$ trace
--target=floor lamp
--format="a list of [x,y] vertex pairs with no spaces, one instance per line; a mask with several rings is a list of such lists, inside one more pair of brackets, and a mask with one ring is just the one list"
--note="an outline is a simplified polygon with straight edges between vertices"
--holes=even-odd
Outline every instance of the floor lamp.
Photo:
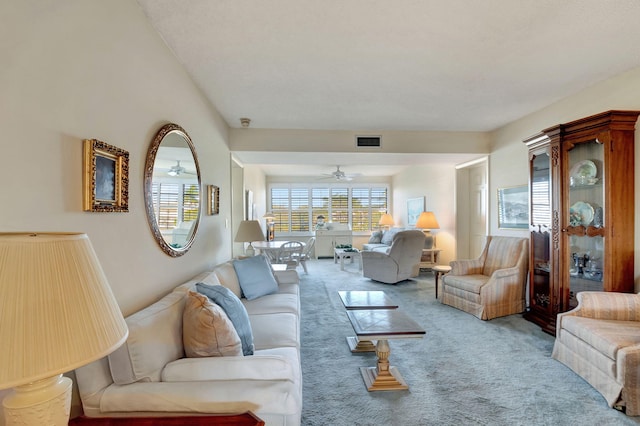
[[72,380],[61,374],[104,357],[123,344],[128,335],[127,326],[91,244],[86,234],[62,233],[0,233],[0,340],[5,348],[0,353],[0,389],[15,388],[3,401],[6,425],[67,425],[70,413]]
[[427,211],[429,212],[422,212],[419,217],[416,223],[415,227],[423,230],[425,237],[425,243],[424,248],[429,249],[433,248],[435,244],[434,236],[430,232],[431,229],[438,229],[440,228],[436,218],[433,212]]

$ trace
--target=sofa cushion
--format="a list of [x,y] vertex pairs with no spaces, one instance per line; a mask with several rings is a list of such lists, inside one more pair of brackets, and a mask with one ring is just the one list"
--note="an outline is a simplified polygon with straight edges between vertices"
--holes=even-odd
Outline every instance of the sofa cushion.
[[447,274],[443,279],[445,286],[450,287],[456,288],[464,291],[476,294],[480,294],[481,289],[488,281],[491,277],[484,275],[480,274],[466,275],[455,275]]
[[182,318],[185,300],[185,293],[181,291],[174,291],[153,304],[127,317],[126,321],[129,331],[129,335],[125,343],[108,356],[109,365],[113,381],[119,385],[128,384],[139,381],[160,381],[161,372],[166,364],[177,359],[184,357],[182,337]]
[[368,242],[370,244],[380,244],[381,242],[383,232],[381,231],[373,231]]
[[382,235],[381,242],[381,243],[386,245],[389,246],[393,243],[393,238],[397,232],[399,232],[403,229],[399,228],[392,228],[388,230],[385,230]]
[[190,291],[187,296],[183,316],[183,343],[186,357],[206,357],[235,356],[242,355],[242,344],[233,324],[221,307],[214,303],[206,296],[197,292]]
[[367,243],[363,244],[363,251],[377,251],[386,252],[390,247],[389,245],[378,243]]
[[282,356],[274,355],[268,355],[262,350],[260,355],[249,357],[195,358],[186,358],[175,361],[167,365],[162,374],[162,380],[168,382],[181,382],[214,380],[218,381],[227,380],[286,380],[293,381],[296,376],[296,370],[295,363]]
[[196,288],[198,292],[206,296],[223,309],[233,324],[238,335],[242,343],[242,351],[244,355],[252,355],[254,351],[253,336],[248,314],[243,304],[240,300],[232,291],[225,287],[220,285],[209,285],[202,283],[197,283]]
[[616,359],[618,350],[624,347],[640,344],[640,322],[634,321],[620,321],[596,319],[574,316],[565,316],[562,321],[562,325],[563,331],[567,331],[585,342],[612,360]]
[[278,284],[273,274],[271,266],[265,256],[260,255],[238,260],[233,260],[233,266],[237,275],[240,286],[244,295],[247,300],[255,299],[267,295],[278,292]]
[[218,279],[220,284],[230,289],[238,298],[242,297],[242,292],[236,272],[232,262],[226,262],[215,267],[214,272]]
[[291,347],[300,348],[300,339],[299,316],[292,313],[283,312],[278,313],[250,315],[250,320],[254,336],[254,343],[256,351],[281,347]]

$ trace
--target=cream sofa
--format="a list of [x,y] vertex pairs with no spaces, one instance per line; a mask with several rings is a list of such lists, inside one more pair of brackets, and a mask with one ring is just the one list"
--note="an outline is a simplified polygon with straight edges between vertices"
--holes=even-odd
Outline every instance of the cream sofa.
[[364,251],[375,251],[385,253],[387,253],[391,246],[394,237],[397,233],[406,230],[403,228],[391,228],[386,230],[380,231],[374,231],[371,236],[367,243],[363,244],[362,249]]
[[578,306],[570,311],[558,314],[556,328],[556,339],[553,350],[552,357],[569,367],[602,394],[609,406],[623,410],[630,416],[640,416],[640,294],[584,291],[577,293]]
[[300,306],[298,273],[290,270],[273,273],[277,281],[277,293],[263,296],[252,300],[241,299],[249,317],[255,350],[253,355],[194,358],[186,358],[183,343],[182,323],[185,301],[190,290],[195,291],[197,282],[215,286],[221,284],[237,294],[241,292],[238,278],[232,262],[227,262],[180,285],[160,300],[126,318],[130,334],[125,344],[107,357],[76,370],[76,379],[84,413],[87,417],[112,417],[193,415],[197,413],[240,413],[250,410],[270,425],[297,426],[301,422],[302,386],[300,351]]

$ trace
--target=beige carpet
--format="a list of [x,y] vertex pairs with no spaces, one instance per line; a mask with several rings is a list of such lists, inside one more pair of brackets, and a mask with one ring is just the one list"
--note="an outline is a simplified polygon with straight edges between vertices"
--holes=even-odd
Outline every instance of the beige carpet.
[[[302,424],[306,426],[351,425],[640,425],[640,418],[630,418],[608,407],[599,393],[565,366],[550,358],[554,339],[518,314],[485,322],[463,312],[441,304],[435,299],[433,275],[424,271],[419,278],[392,285],[377,283],[362,277],[356,265],[346,265],[345,272],[329,258],[308,262],[309,274],[305,275],[301,269],[303,398]],[[426,329],[427,333],[423,339],[390,340],[392,365],[397,366],[410,387],[409,391],[367,392],[358,367],[375,365],[375,354],[350,354],[345,337],[354,333],[338,295],[338,290],[385,290],[409,315]]]

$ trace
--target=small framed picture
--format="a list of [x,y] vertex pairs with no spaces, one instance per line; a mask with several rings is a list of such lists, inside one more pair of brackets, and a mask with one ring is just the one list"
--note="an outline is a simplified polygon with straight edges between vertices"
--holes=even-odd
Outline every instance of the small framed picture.
[[498,224],[500,229],[528,229],[529,225],[528,185],[503,188],[498,188]]
[[99,212],[128,212],[128,184],[129,152],[95,139],[86,139],[84,143],[84,161],[83,165],[84,175],[83,190],[84,188],[83,205],[84,211]]
[[215,215],[219,214],[219,187],[214,185],[207,185],[207,215]]

